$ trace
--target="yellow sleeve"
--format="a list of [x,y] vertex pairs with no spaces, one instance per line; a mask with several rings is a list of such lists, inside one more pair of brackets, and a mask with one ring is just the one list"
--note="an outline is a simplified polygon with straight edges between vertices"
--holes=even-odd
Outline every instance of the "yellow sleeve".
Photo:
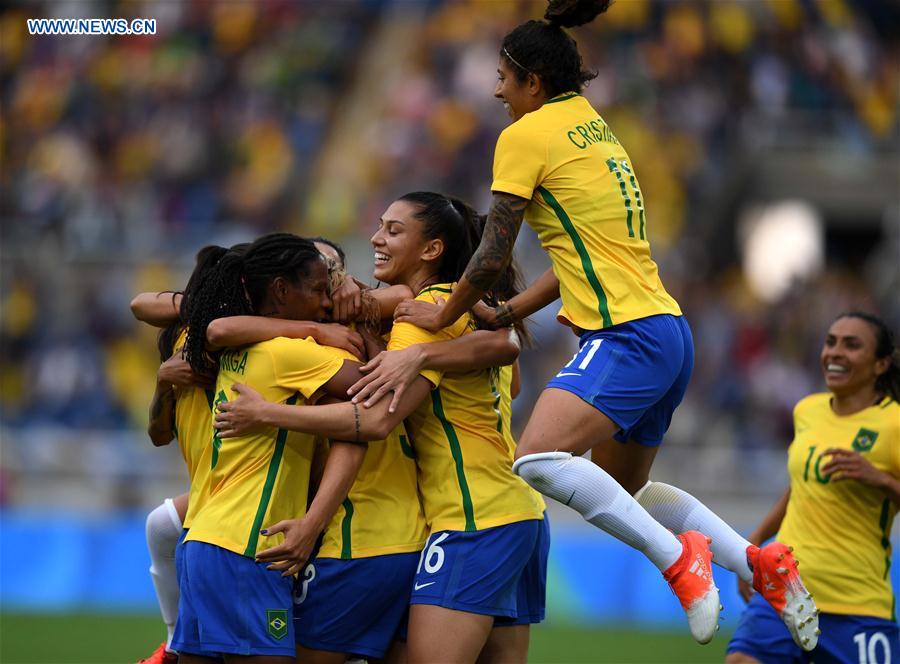
[[318,345],[312,338],[300,339],[278,338],[271,348],[271,356],[276,380],[279,385],[297,390],[308,400],[341,369],[346,358],[357,359],[346,352],[335,348]]
[[[400,350],[416,344],[436,342],[455,338],[444,333],[450,328],[445,328],[435,333],[428,332],[410,323],[395,323],[392,328],[387,350]],[[433,384],[436,388],[440,383],[443,373],[437,370],[424,369],[419,373]]]
[[520,121],[508,127],[501,133],[496,146],[494,155],[492,191],[508,193],[528,200],[532,198],[534,190],[544,181],[548,157],[549,141],[541,134],[536,134],[526,131]]

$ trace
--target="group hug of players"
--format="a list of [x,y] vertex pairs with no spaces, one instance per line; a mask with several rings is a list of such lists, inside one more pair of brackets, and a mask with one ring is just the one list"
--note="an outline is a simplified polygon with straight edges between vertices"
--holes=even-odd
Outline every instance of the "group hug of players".
[[[876,317],[858,312],[837,318],[821,351],[828,392],[798,404],[796,437],[789,456],[791,489],[748,541],[692,496],[676,487],[649,480],[650,467],[694,369],[692,333],[676,301],[665,291],[649,252],[649,229],[635,172],[624,147],[580,92],[590,76],[565,28],[587,22],[608,7],[609,0],[552,1],[544,21],[528,21],[507,35],[501,48],[496,95],[512,119],[495,148],[491,211],[485,217],[440,192],[413,192],[398,198],[383,212],[373,236],[373,277],[387,287],[369,290],[345,271],[341,250],[328,241],[275,233],[233,248],[205,248],[183,293],[142,294],[131,305],[140,319],[166,326],[159,343],[163,358],[151,411],[150,437],[159,444],[178,438],[191,478],[190,493],[158,507],[147,520],[152,572],[171,637],[153,657],[191,662],[219,660],[342,662],[351,657],[402,662],[525,662],[531,625],[543,620],[549,534],[542,493],[576,510],[590,523],[640,551],[660,570],[686,612],[691,634],[702,644],[714,638],[721,606],[710,563],[730,569],[757,591],[727,651],[730,662],[819,661],[895,661],[899,650],[886,562],[890,564],[889,531],[900,497],[900,370],[889,329]],[[579,350],[545,387],[517,444],[509,431],[523,318],[560,298],[559,320],[580,336]],[[519,293],[511,260],[513,244],[523,219],[535,229],[554,267]],[[805,559],[803,582],[793,552]]]

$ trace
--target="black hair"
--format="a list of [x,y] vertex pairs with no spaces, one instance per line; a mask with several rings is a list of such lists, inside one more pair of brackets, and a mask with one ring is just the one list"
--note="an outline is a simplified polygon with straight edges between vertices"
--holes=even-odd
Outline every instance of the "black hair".
[[412,215],[422,223],[421,231],[425,240],[442,239],[444,246],[444,250],[440,257],[436,275],[438,283],[455,282],[461,278],[480,240],[480,235],[476,222],[478,216],[474,209],[457,199],[433,192],[411,192],[402,196],[396,200],[409,202],[419,208]]
[[229,249],[215,245],[211,245],[204,247],[198,251],[194,268],[183,291],[172,291],[173,298],[178,294],[182,295],[178,318],[160,332],[157,343],[161,361],[165,361],[172,355],[178,336],[187,324],[191,312],[192,302],[194,296],[217,263],[228,251],[243,253],[250,243],[240,243],[234,245]]
[[273,280],[281,277],[296,285],[308,274],[313,261],[322,261],[321,255],[311,241],[289,233],[272,233],[258,238],[243,251],[230,250],[221,257],[192,297],[187,319],[188,333],[185,349],[185,357],[195,372],[203,374],[216,370],[215,360],[206,351],[206,333],[209,323],[220,317],[257,314]]
[[896,347],[893,334],[885,322],[873,314],[861,311],[851,311],[840,314],[835,320],[839,320],[843,318],[856,318],[866,322],[874,329],[876,342],[875,353],[876,359],[890,358],[890,363],[887,370],[876,379],[875,388],[881,393],[889,396],[895,401],[900,402],[900,351]]
[[337,253],[341,261],[341,268],[345,268],[346,264],[346,258],[345,253],[341,246],[329,239],[321,236],[307,238],[312,242],[325,244],[333,248]]
[[173,298],[178,294],[182,295],[178,318],[163,329],[159,334],[157,344],[161,361],[165,361],[172,355],[175,343],[181,331],[184,327],[186,319],[185,312],[189,309],[190,301],[204,279],[219,260],[228,250],[222,246],[210,245],[200,249],[197,254],[194,268],[183,291],[172,291]]
[[523,81],[530,72],[539,77],[549,99],[569,91],[581,92],[586,84],[598,74],[585,69],[575,41],[563,28],[578,26],[591,22],[594,18],[608,9],[613,0],[550,0],[543,20],[532,20],[520,25],[505,36],[500,53],[514,71],[518,80]]
[[[491,289],[485,296],[484,300],[489,306],[496,307],[502,303],[508,301],[520,293],[525,289],[525,284],[516,260],[512,260],[507,268],[493,285]],[[519,320],[513,325],[524,345],[530,345],[531,337],[524,320]],[[478,230],[479,242],[487,220],[487,215],[479,215],[476,220],[476,226]]]

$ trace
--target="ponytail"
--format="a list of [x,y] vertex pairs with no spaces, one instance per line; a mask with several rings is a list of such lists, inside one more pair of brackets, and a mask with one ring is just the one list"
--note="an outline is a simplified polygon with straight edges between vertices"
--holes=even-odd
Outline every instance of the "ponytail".
[[218,318],[232,316],[257,314],[270,285],[275,278],[282,277],[295,284],[305,277],[312,262],[323,260],[312,241],[287,233],[272,233],[259,238],[241,251],[233,249],[226,252],[202,281],[191,300],[187,321],[188,335],[185,347],[185,357],[195,372],[203,374],[216,370],[216,359],[206,351],[206,333],[209,323]]
[[197,254],[194,268],[183,291],[173,292],[173,299],[176,294],[182,294],[178,318],[160,332],[157,343],[161,361],[167,360],[172,354],[178,336],[184,328],[189,317],[192,299],[205,279],[228,249],[215,245],[210,245],[200,249]]
[[543,18],[551,25],[567,28],[580,26],[592,22],[598,15],[607,11],[612,4],[614,0],[549,0],[547,9]]
[[590,23],[594,18],[608,9],[613,0],[550,0],[543,21],[532,20],[518,26],[504,38],[500,53],[515,73],[518,80],[523,81],[529,72],[535,74],[541,81],[548,99],[570,91],[581,92],[588,82],[596,77],[598,73],[583,69],[583,63],[574,39],[562,29]]

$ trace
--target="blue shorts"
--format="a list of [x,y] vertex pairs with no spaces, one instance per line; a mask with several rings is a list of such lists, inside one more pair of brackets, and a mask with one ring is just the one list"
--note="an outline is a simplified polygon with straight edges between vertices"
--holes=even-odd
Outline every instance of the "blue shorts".
[[419,556],[419,552],[414,552],[348,560],[329,558],[317,558],[302,571],[294,586],[294,613],[296,641],[305,648],[383,659],[392,643],[399,638],[405,638],[410,596]]
[[818,664],[832,664],[865,662],[869,664],[900,664],[900,634],[897,623],[886,619],[864,616],[831,614],[823,613],[819,615],[819,625],[821,632],[817,647],[810,653],[805,652],[795,644],[788,630],[771,606],[757,593],[751,599],[727,648],[728,653],[739,652],[753,657],[765,664],[790,664],[794,662],[814,662]]
[[[431,534],[421,554],[410,603],[435,605],[460,611],[528,622],[543,614],[543,593],[533,593],[540,606],[525,606],[519,607],[519,587],[526,569],[535,557],[540,557],[540,533],[543,521],[533,519],[472,532],[454,531],[439,531]],[[540,567],[539,560],[534,566]]]
[[189,654],[281,655],[295,657],[291,591],[293,579],[266,569],[266,564],[204,542],[188,541],[182,545],[181,560],[179,613],[171,648]]
[[614,437],[622,443],[632,440],[646,446],[659,446],[669,426],[673,414],[685,394],[693,370],[694,350],[690,328],[685,318],[666,314],[642,318],[597,331],[586,331],[581,335],[579,350],[568,364],[563,367],[547,386],[572,392],[605,414],[621,429]]
[[538,540],[532,555],[522,573],[517,589],[517,616],[511,619],[505,618],[495,618],[495,626],[510,626],[534,624],[542,622],[545,617],[547,573],[550,544],[550,523],[546,512],[544,512],[544,520],[539,522]]
[[[186,644],[184,648],[184,652],[197,655],[221,659],[218,653],[204,649],[197,638],[190,639],[190,635],[199,634],[199,626],[196,614],[190,611],[182,611],[180,598],[179,609],[175,630],[173,634],[173,643],[177,640]],[[175,549],[176,578],[181,589],[182,582],[184,559],[184,540],[189,531],[184,528]]]

